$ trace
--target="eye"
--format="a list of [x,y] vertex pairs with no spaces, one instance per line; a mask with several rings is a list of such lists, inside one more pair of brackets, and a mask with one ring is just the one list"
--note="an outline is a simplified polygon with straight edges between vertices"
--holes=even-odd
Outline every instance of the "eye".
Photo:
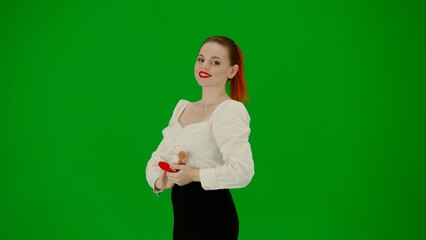
[[213,61],[213,63],[211,64],[216,65],[220,65],[220,62],[218,61]]
[[200,58],[198,58],[197,61],[200,62],[204,62],[204,59]]

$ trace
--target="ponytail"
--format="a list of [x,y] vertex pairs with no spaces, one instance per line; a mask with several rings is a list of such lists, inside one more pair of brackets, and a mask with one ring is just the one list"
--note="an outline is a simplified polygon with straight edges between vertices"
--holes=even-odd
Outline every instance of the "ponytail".
[[244,61],[241,49],[239,47],[236,43],[235,45],[238,53],[238,61],[237,65],[239,66],[239,69],[233,79],[231,79],[230,84],[231,98],[235,100],[243,103],[249,100],[246,85],[244,75]]

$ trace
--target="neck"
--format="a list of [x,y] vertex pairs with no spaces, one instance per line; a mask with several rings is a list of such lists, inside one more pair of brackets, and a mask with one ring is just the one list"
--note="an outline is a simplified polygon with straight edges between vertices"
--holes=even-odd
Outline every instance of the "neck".
[[202,107],[207,107],[215,105],[227,99],[231,98],[228,96],[224,87],[204,87],[202,90],[202,99],[198,102],[200,103]]

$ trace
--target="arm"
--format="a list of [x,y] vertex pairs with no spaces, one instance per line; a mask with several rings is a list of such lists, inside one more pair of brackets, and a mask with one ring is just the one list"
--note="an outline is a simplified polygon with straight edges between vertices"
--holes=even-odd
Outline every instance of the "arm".
[[146,178],[149,185],[153,189],[155,193],[158,193],[162,191],[162,189],[160,189],[156,186],[157,184],[158,186],[157,181],[164,173],[165,172],[158,167],[158,163],[162,158],[162,157],[165,153],[165,142],[164,140],[165,136],[164,136],[166,131],[168,127],[166,127],[163,131],[163,138],[156,150],[152,153],[151,157],[148,162],[145,169],[146,173]]
[[212,130],[219,148],[222,154],[225,164],[214,168],[200,169],[199,176],[203,189],[208,190],[230,188],[241,188],[247,186],[254,174],[254,166],[251,148],[249,141],[250,129],[249,125],[250,119],[248,113],[243,104],[233,101],[225,105],[215,113],[212,119]]
[[[158,167],[158,162],[162,160],[163,156],[165,156],[167,152],[166,140],[168,137],[168,133],[169,129],[174,122],[174,119],[177,113],[183,105],[184,100],[180,100],[174,109],[173,114],[170,120],[168,125],[162,132],[163,138],[157,148],[152,154],[146,166],[146,178],[149,185],[153,189],[156,194],[167,188],[172,187],[168,183],[167,179],[164,179],[166,175],[165,175],[163,170]],[[156,181],[160,179],[162,181]]]

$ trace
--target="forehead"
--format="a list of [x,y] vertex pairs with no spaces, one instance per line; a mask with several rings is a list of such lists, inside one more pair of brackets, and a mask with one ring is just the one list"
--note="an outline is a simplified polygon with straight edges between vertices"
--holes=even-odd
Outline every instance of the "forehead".
[[206,42],[201,48],[199,52],[199,54],[201,54],[205,57],[210,57],[214,56],[219,57],[223,59],[227,59],[229,55],[228,50],[227,48],[220,44],[215,42]]

